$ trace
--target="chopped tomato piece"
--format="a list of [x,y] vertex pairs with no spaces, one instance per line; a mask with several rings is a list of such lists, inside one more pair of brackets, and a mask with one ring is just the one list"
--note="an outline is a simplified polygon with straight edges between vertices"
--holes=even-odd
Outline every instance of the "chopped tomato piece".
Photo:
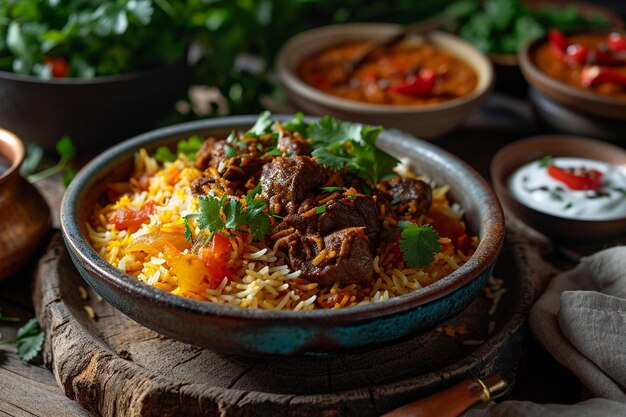
[[59,57],[54,58],[52,57],[44,57],[44,64],[50,66],[52,75],[53,77],[62,78],[67,76],[69,67],[67,62],[65,58]]
[[218,287],[225,277],[230,279],[234,272],[228,265],[229,255],[232,250],[232,247],[228,238],[221,234],[215,233],[209,247],[204,250],[201,257],[208,270],[210,284],[209,288],[214,289]]
[[132,233],[138,230],[142,224],[146,223],[149,219],[150,214],[153,214],[155,210],[155,202],[148,202],[142,206],[139,210],[134,210],[124,207],[117,209],[113,214],[109,221],[109,222],[115,226],[117,230],[127,230]]
[[601,186],[603,173],[594,169],[586,169],[585,167],[569,168],[561,168],[551,164],[548,167],[548,174],[555,179],[563,183],[571,189],[576,190],[598,190]]
[[450,237],[453,241],[458,237],[463,235],[466,233],[466,229],[461,221],[455,218],[449,216],[439,211],[431,210],[427,215],[434,220],[432,225],[435,229],[440,237]]

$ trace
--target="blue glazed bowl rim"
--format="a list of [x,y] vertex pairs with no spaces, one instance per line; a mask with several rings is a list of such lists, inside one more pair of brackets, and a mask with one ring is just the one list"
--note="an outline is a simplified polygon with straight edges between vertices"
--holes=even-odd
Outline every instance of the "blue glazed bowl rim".
[[[164,307],[199,315],[239,320],[244,319],[258,320],[266,322],[277,321],[296,322],[303,325],[323,322],[342,323],[365,321],[410,310],[445,296],[464,286],[484,273],[495,261],[503,244],[505,231],[503,212],[495,194],[485,180],[475,171],[460,159],[428,142],[408,136],[430,157],[446,161],[456,170],[463,172],[464,185],[476,190],[483,200],[479,206],[483,213],[481,217],[483,232],[476,252],[466,263],[446,277],[419,290],[378,303],[339,309],[318,309],[311,311],[277,311],[259,310],[220,305],[177,296],[148,285],[114,267],[93,249],[82,232],[77,220],[81,201],[88,198],[89,190],[96,178],[116,164],[131,157],[136,151],[155,142],[165,143],[167,138],[215,129],[243,129],[254,124],[258,115],[243,115],[196,121],[160,128],[134,137],[118,144],[98,155],[80,170],[65,192],[61,208],[61,226],[65,243],[72,255],[72,260],[79,263],[94,279],[101,280],[119,290],[128,292],[135,298],[144,299]],[[294,115],[274,115],[276,120],[290,120]]]

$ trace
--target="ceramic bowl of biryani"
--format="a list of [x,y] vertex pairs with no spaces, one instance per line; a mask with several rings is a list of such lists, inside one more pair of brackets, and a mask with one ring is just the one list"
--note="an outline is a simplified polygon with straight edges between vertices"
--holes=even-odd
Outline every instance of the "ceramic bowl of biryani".
[[299,34],[286,43],[279,52],[276,64],[278,78],[294,104],[309,114],[321,116],[327,114],[347,120],[368,124],[379,124],[389,128],[397,128],[425,139],[434,139],[451,131],[468,118],[480,105],[491,91],[493,84],[493,68],[488,58],[472,46],[454,35],[441,32],[432,32],[422,37],[412,37],[375,53],[350,74],[346,74],[347,63],[366,49],[368,41],[386,39],[399,32],[400,26],[384,23],[358,23],[321,27]]
[[259,117],[241,116],[194,122],[155,130],[121,143],[98,156],[80,171],[66,192],[62,207],[62,230],[72,260],[85,280],[107,301],[137,322],[174,339],[230,353],[287,355],[357,349],[389,343],[433,326],[463,310],[481,291],[489,277],[504,239],[504,223],[500,205],[486,182],[467,165],[441,149],[400,132],[343,122],[331,118],[307,119],[297,116],[273,117],[267,113]]

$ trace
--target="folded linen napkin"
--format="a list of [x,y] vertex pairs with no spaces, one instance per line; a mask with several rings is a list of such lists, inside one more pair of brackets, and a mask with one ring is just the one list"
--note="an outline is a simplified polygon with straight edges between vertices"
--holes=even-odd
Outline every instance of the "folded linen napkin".
[[543,294],[534,305],[529,316],[529,322],[532,332],[558,362],[572,371],[589,391],[598,397],[575,405],[543,405],[522,401],[506,401],[483,410],[472,410],[465,414],[469,417],[523,416],[528,417],[551,416],[596,417],[626,416],[626,245],[605,250],[583,259],[577,267],[554,278]]

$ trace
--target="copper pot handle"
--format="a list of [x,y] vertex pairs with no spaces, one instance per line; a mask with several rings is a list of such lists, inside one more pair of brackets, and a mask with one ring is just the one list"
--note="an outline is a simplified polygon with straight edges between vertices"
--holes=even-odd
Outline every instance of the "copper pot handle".
[[464,380],[457,384],[444,390],[391,411],[381,417],[429,417],[433,416],[444,417],[456,417],[475,404],[481,401],[485,404],[489,402],[493,394],[506,388],[507,384],[498,374],[481,379],[476,378]]

